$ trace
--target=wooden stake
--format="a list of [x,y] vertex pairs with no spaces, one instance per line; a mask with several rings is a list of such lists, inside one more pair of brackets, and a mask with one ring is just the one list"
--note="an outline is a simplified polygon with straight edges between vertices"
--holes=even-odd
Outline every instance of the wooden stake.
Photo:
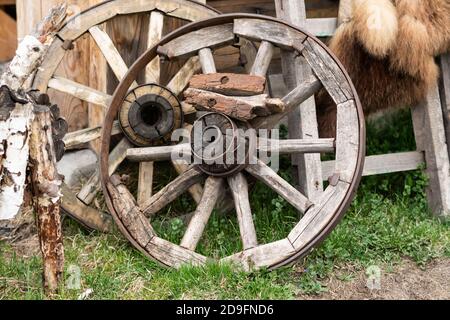
[[51,293],[57,292],[59,284],[62,278],[64,259],[64,255],[60,211],[61,196],[60,189],[62,180],[57,171],[56,166],[56,161],[53,143],[51,121],[51,116],[49,108],[45,106],[37,106],[35,109],[35,117],[31,127],[30,144],[30,154],[32,190],[34,197],[34,205],[37,218],[37,224],[41,250],[43,258],[43,281],[46,292]]

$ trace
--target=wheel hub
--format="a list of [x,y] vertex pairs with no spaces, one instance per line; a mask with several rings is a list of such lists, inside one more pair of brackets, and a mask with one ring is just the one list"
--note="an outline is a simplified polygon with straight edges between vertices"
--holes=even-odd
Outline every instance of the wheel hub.
[[199,118],[194,124],[191,134],[191,146],[194,162],[202,171],[209,175],[225,177],[236,173],[244,169],[248,163],[250,144],[248,139],[245,135],[245,131],[248,127],[246,124],[232,120],[225,115],[218,113],[208,113]]
[[180,128],[183,122],[183,116],[180,102],[174,94],[165,88],[155,84],[147,84],[136,88],[129,92],[122,105],[119,115],[119,122],[123,131],[130,141],[134,144],[141,147],[146,146],[156,145],[170,141],[171,134],[175,129]]

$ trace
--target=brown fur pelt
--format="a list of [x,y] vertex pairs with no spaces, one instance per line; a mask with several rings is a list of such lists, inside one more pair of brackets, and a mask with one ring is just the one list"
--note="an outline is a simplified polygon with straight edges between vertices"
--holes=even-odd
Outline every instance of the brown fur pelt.
[[[408,107],[425,99],[430,88],[436,84],[439,76],[439,70],[435,61],[435,57],[450,50],[450,0],[353,0],[353,17],[342,24],[338,29],[329,46],[343,64],[355,85],[366,115],[389,108]],[[322,92],[317,96],[319,128],[323,137],[331,137],[335,135],[336,108],[327,94]]]

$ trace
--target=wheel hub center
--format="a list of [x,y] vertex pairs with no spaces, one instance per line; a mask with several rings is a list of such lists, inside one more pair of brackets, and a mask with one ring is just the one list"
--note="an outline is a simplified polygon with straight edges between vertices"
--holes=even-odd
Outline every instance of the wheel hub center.
[[183,116],[180,103],[175,95],[165,88],[155,84],[148,84],[133,89],[127,96],[121,108],[119,115],[119,122],[125,134],[132,143],[138,146],[147,146],[156,145],[170,141],[172,131],[181,127]]
[[225,115],[218,113],[208,113],[199,118],[194,124],[191,136],[191,146],[194,162],[201,170],[209,175],[216,176],[229,176],[244,169],[248,163],[249,145],[248,140],[245,136],[245,130],[247,127],[244,123],[236,122]]

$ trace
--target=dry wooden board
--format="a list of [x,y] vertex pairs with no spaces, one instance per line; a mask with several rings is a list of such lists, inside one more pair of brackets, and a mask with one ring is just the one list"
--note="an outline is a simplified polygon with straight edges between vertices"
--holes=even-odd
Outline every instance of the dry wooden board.
[[0,9],[0,34],[2,35],[0,38],[0,62],[4,62],[9,61],[14,57],[17,46],[17,27],[16,23],[10,16]]
[[293,48],[301,49],[303,47],[302,42],[306,39],[305,35],[289,27],[276,22],[256,19],[236,19],[234,23],[234,32],[236,35],[244,37],[248,39],[260,41],[267,41],[277,46],[290,50]]
[[233,32],[233,24],[226,24],[223,25],[207,27],[187,34],[179,37],[166,44],[158,49],[158,53],[170,59],[177,57],[188,55],[195,55],[200,50],[204,48],[208,48],[212,49],[226,46],[233,43],[235,39],[235,36]]
[[[363,171],[363,176],[369,176],[390,173],[410,171],[419,169],[425,162],[424,156],[423,152],[412,151],[412,152],[396,153],[392,154],[369,156],[365,158],[364,170]],[[326,181],[335,173],[335,161],[327,161],[322,163],[323,180]]]

